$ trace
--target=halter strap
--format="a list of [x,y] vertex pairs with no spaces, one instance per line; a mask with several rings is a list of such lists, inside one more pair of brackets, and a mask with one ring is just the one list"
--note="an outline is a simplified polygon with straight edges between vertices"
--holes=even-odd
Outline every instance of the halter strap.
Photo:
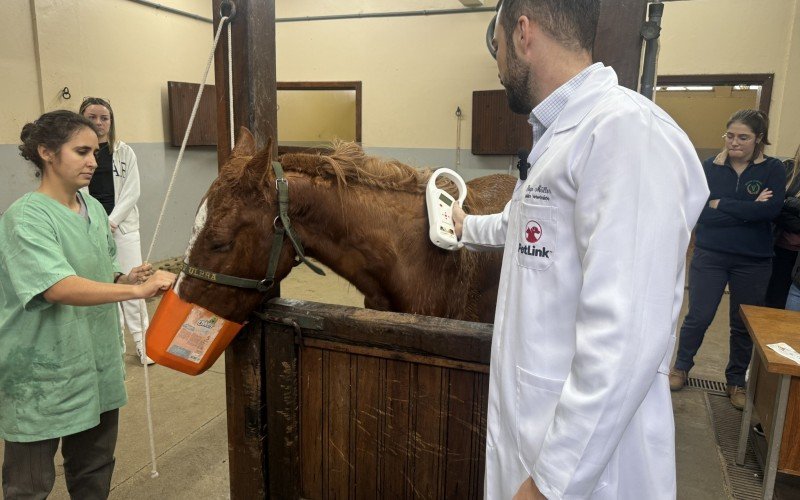
[[276,188],[278,196],[278,206],[279,214],[273,222],[274,231],[273,242],[269,259],[266,277],[262,280],[243,278],[209,271],[192,266],[185,262],[183,263],[182,272],[188,276],[210,282],[247,289],[255,289],[260,292],[267,292],[274,284],[277,267],[284,240],[284,235],[286,235],[297,253],[294,266],[304,263],[313,271],[320,275],[325,275],[324,271],[306,258],[302,244],[299,237],[295,232],[288,215],[289,198],[288,187],[288,182],[284,175],[280,162],[272,162],[272,167],[276,174]]

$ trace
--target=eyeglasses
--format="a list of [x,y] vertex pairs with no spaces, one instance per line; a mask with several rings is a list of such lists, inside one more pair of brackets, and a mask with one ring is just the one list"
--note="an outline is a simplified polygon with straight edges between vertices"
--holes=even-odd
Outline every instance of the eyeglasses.
[[746,143],[755,139],[755,135],[743,134],[737,135],[729,132],[722,135],[723,139],[731,143],[735,139],[742,143]]

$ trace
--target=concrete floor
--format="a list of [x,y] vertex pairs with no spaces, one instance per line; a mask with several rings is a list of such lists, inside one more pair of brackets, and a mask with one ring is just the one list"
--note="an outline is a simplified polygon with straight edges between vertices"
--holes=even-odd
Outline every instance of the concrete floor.
[[[155,432],[155,444],[159,477],[150,479],[150,461],[145,408],[144,370],[135,360],[129,338],[126,358],[129,403],[121,410],[119,439],[116,451],[117,461],[112,483],[111,499],[229,499],[225,398],[224,359],[220,360],[202,376],[192,377],[157,366],[149,369]],[[710,417],[702,392],[694,389],[685,389],[673,395],[677,435],[678,499],[732,499],[726,488],[720,456],[715,441]],[[724,370],[727,360],[727,315],[728,301],[725,295],[720,310],[697,357],[692,376],[724,381]],[[59,454],[57,456],[59,474],[51,499],[68,499]],[[313,281],[304,281],[298,294],[292,294],[292,286],[284,287],[284,296],[316,299],[305,292],[316,288]],[[308,272],[303,265],[291,274]],[[358,298],[351,296],[345,301],[352,304]]]

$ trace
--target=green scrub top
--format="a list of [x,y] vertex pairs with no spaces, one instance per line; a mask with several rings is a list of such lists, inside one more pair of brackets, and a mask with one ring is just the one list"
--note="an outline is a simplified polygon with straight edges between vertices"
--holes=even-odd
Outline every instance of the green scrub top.
[[43,194],[32,191],[18,200],[0,217],[0,365],[0,438],[14,442],[30,442],[70,435],[98,426],[101,413],[121,407],[127,400],[124,382],[123,345],[116,303],[85,307],[47,303],[42,293],[63,278],[74,275],[100,282],[113,282],[114,273],[120,271],[116,258],[116,249],[105,211],[100,203],[89,195],[84,195],[88,219]]

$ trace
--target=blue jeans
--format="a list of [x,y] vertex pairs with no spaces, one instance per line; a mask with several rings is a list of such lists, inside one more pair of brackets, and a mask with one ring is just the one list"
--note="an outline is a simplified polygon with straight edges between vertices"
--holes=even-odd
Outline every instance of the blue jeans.
[[714,317],[727,284],[730,290],[730,344],[729,360],[726,370],[726,380],[729,385],[745,386],[745,375],[752,353],[752,341],[747,331],[739,312],[740,304],[763,305],[766,291],[771,272],[771,258],[757,258],[712,251],[696,248],[691,263],[689,277],[689,310],[680,331],[679,343],[675,369],[689,371],[694,365],[693,359],[699,349],[705,334]]
[[792,284],[789,290],[785,307],[786,310],[800,311],[800,288],[796,284]]

